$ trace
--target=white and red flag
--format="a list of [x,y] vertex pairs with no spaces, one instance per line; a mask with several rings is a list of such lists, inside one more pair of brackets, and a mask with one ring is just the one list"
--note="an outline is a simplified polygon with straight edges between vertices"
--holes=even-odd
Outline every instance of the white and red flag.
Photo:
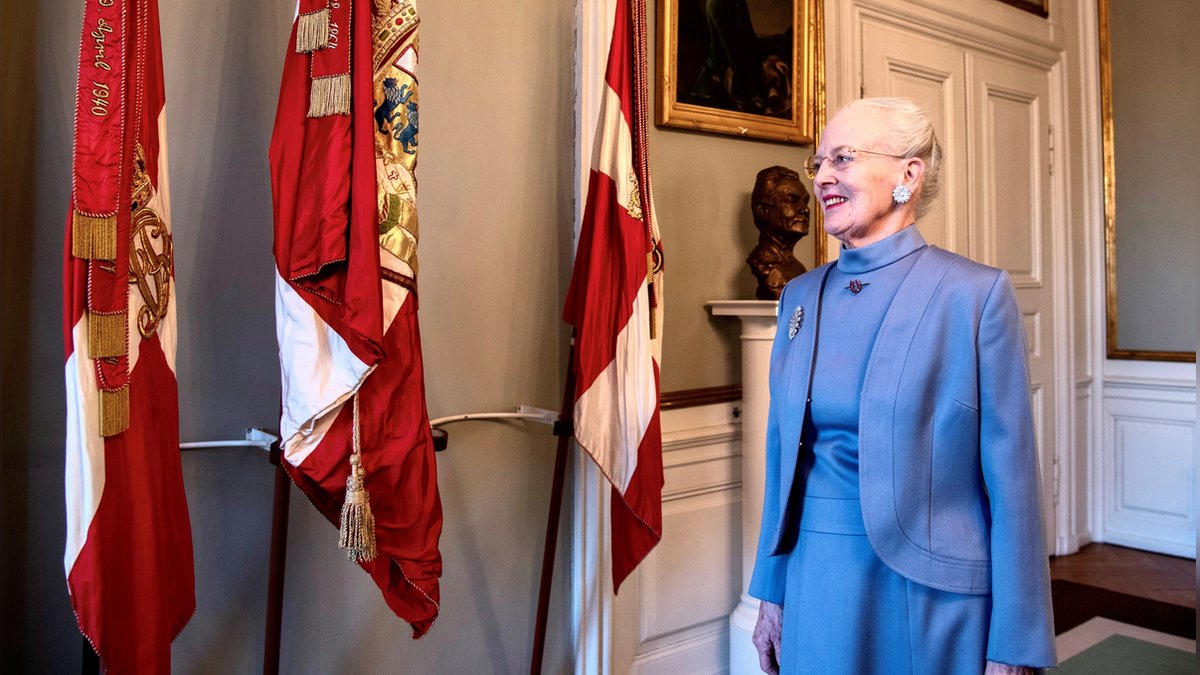
[[662,315],[662,249],[651,207],[647,150],[646,39],[645,0],[610,0],[611,23],[584,26],[585,31],[601,33],[589,39],[609,44],[601,91],[590,96],[600,104],[592,145],[587,197],[563,319],[575,327],[574,371],[575,375],[574,435],[612,484],[611,537],[614,589],[618,586],[661,539],[663,470],[658,398]]
[[157,0],[85,0],[76,97],[72,193],[64,270],[67,418],[65,473],[67,537],[64,561],[71,601],[81,630],[98,655],[107,673],[170,673],[170,644],[194,613],[195,601],[191,532],[181,470],[175,366],[176,308],[173,287],[173,252],[168,204],[164,95]]
[[275,222],[276,316],[282,379],[281,443],[285,469],[314,505],[341,530],[341,545],[378,585],[389,607],[412,626],[414,639],[427,633],[438,613],[442,514],[425,395],[417,309],[417,221],[415,176],[419,101],[417,75],[419,18],[412,0],[302,0],[286,57],[270,153]]

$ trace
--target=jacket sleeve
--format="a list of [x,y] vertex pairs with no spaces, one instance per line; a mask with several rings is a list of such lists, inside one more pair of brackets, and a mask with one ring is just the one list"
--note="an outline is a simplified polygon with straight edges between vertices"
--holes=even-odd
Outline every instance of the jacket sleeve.
[[771,555],[777,527],[781,519],[779,508],[779,439],[774,401],[771,402],[767,426],[765,482],[762,515],[755,564],[747,594],[758,599],[782,605],[786,586],[787,554]]
[[1000,272],[983,307],[977,340],[979,381],[981,465],[992,517],[990,537],[992,601],[987,657],[991,661],[1033,667],[1051,667],[1056,664],[1048,566],[1043,528],[1036,447],[1023,322],[1008,274]]
[[[776,531],[782,516],[779,509],[780,499],[780,442],[778,430],[778,401],[772,393],[768,411],[765,454],[765,479],[762,514],[755,564],[747,594],[758,599],[783,605],[788,554],[772,555],[772,549],[776,539]],[[772,366],[779,355],[784,337],[788,329],[787,322],[791,312],[785,300],[789,286],[785,286],[779,302],[779,314],[771,358]]]

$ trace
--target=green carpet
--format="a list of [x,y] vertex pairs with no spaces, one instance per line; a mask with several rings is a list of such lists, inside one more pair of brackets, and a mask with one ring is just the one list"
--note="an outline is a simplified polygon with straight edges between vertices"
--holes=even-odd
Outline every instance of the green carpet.
[[1055,675],[1119,675],[1142,674],[1167,675],[1177,674],[1186,675],[1196,673],[1196,654],[1120,635],[1112,635],[1062,663],[1059,668],[1051,672]]

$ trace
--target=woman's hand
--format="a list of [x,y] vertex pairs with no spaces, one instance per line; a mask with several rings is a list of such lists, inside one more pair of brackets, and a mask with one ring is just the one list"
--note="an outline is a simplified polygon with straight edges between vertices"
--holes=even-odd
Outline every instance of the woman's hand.
[[758,652],[760,661],[760,668],[769,675],[778,675],[780,658],[783,615],[783,606],[762,600],[758,617],[752,636],[752,641]]
[[1023,666],[1015,666],[991,661],[987,661],[984,675],[1035,675],[1036,671],[1035,669]]

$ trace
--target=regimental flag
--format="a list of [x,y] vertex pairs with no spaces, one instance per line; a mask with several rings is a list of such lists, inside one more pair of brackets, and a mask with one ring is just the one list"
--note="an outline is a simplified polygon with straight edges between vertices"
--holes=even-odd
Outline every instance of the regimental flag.
[[341,529],[341,546],[378,584],[390,609],[412,625],[414,638],[424,635],[437,617],[441,560],[438,548],[442,517],[425,395],[417,313],[417,224],[415,170],[418,138],[418,14],[409,0],[303,0],[286,57],[270,155],[274,203],[277,331],[282,375],[281,439],[285,469],[318,509]]
[[80,629],[99,656],[107,673],[170,673],[170,644],[195,611],[191,531],[181,470],[175,366],[176,310],[173,294],[173,253],[168,204],[164,95],[157,0],[85,0],[75,116],[72,199],[68,218],[64,272],[67,411],[66,476],[67,540],[64,561],[70,595]]
[[[662,314],[662,250],[656,223],[651,214],[647,145],[646,32],[645,0],[611,0],[613,16],[603,91],[598,93],[600,111],[594,138],[586,203],[563,320],[575,326],[574,362],[576,379],[574,417],[575,437],[613,485],[611,538],[614,589],[618,587],[661,538],[662,447],[658,404]],[[584,27],[608,37],[609,25]]]

